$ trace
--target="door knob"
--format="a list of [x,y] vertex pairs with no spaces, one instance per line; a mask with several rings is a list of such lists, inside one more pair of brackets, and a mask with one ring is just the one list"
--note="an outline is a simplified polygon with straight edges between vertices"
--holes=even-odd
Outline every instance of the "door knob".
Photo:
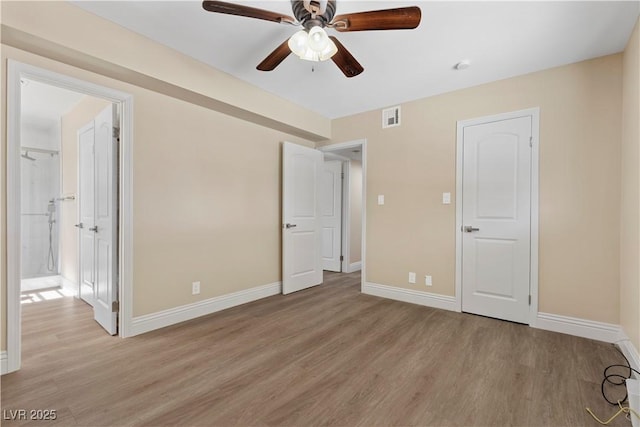
[[89,230],[92,231],[96,232],[97,234],[98,230],[98,227],[96,226],[92,227],[90,227]]
[[285,228],[289,229],[292,228],[296,227],[297,225],[298,224],[293,224],[287,223],[286,225],[285,223]]
[[83,228],[83,223],[77,223],[79,224],[75,224],[74,226],[81,229]]
[[464,226],[464,231],[469,233],[475,231],[479,231],[479,228],[475,228],[471,226]]

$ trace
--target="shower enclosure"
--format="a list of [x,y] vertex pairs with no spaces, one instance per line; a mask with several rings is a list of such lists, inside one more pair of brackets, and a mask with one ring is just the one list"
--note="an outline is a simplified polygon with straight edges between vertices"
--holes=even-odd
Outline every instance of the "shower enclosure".
[[58,275],[59,207],[60,183],[60,158],[58,150],[22,146],[21,162],[21,279]]

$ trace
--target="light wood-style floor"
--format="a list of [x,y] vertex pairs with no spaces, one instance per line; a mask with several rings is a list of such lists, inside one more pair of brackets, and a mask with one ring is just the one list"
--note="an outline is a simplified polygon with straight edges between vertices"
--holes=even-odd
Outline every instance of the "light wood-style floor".
[[[597,426],[584,409],[588,406],[605,419],[615,411],[599,395],[603,367],[623,360],[611,345],[477,316],[444,311],[360,294],[358,274],[325,274],[325,285],[286,296],[276,296],[129,339],[107,336],[92,319],[90,307],[72,297],[23,306],[23,369],[2,377],[2,409],[57,409],[57,421],[34,423],[44,425],[120,426],[129,425],[168,426],[294,425],[389,426],[407,425],[468,426]],[[612,425],[632,425],[620,416]],[[3,425],[19,424],[3,420]]]

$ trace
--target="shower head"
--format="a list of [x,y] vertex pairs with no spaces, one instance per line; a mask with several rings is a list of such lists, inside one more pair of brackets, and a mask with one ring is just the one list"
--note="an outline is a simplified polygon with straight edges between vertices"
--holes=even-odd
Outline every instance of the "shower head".
[[23,158],[31,161],[35,161],[36,159],[37,158],[30,157],[28,151],[24,151],[26,152],[20,156]]

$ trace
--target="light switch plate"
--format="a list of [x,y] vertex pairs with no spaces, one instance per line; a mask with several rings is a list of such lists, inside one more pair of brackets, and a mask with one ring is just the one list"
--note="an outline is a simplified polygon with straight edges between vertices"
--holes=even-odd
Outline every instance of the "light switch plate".
[[378,205],[384,205],[385,201],[384,200],[384,195],[378,195]]
[[449,192],[444,192],[442,195],[442,203],[445,204],[451,204],[451,193]]

